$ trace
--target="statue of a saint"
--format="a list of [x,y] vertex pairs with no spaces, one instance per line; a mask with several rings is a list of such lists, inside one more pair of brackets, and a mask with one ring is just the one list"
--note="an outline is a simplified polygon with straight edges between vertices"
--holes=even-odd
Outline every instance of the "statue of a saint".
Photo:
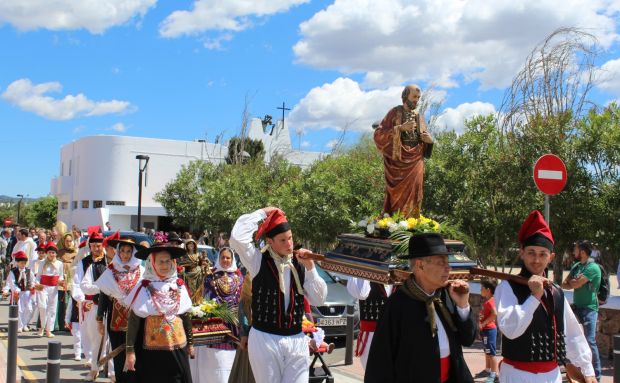
[[386,185],[383,212],[390,214],[399,211],[407,217],[419,218],[423,196],[424,158],[429,158],[432,152],[433,140],[427,130],[424,118],[415,110],[421,96],[421,89],[415,85],[407,85],[402,92],[402,105],[392,108],[386,115],[374,133],[374,138],[377,148],[382,152],[384,160],[384,170]]

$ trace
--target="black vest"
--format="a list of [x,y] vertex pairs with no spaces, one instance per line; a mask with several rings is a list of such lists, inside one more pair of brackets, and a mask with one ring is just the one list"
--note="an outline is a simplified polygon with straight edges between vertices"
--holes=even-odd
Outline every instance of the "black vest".
[[28,286],[31,286],[32,282],[30,276],[30,269],[25,267],[25,271],[26,279],[21,281],[18,284],[19,273],[20,275],[19,268],[16,267],[11,270],[13,273],[15,283],[18,288],[22,291],[24,291],[28,290]]
[[[370,282],[370,292],[368,296],[365,300],[359,300],[360,319],[367,321],[379,321],[384,309],[385,304],[388,298],[384,285],[374,282]],[[396,286],[392,286],[393,292]]]
[[[105,256],[100,260],[96,262],[93,261],[92,253],[88,255],[88,256],[82,259],[82,265],[84,273],[85,274],[91,264],[92,266],[92,278],[94,283],[103,273],[107,267],[106,263]],[[98,305],[99,298],[99,294],[96,294],[93,298],[93,302]]]
[[[260,270],[257,275],[252,278],[252,326],[260,331],[283,336],[300,334],[302,330],[302,317],[304,313],[304,296],[298,292],[292,273],[290,278],[289,293],[289,306],[284,308],[284,296],[279,287],[279,278],[276,266],[269,253],[265,251],[262,255]],[[305,279],[305,269],[294,257],[292,261],[298,275],[302,289]]]
[[[512,340],[502,335],[503,348],[502,355],[506,358],[516,361],[527,362],[552,361],[556,359],[556,350],[558,363],[564,363],[566,356],[566,351],[563,314],[564,308],[564,295],[562,289],[554,284],[550,288],[546,288],[542,300],[544,304],[540,304],[534,313],[531,323],[522,335]],[[509,282],[520,306],[532,294],[527,285],[520,285],[513,282]],[[531,274],[524,268],[520,275],[530,278]],[[549,315],[544,307],[550,311]]]

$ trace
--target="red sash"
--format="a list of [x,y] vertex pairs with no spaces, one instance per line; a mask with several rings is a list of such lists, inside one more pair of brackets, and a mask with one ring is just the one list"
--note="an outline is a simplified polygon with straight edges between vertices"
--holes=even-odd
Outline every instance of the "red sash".
[[550,361],[539,361],[531,362],[515,361],[505,358],[501,361],[510,365],[519,370],[526,371],[532,373],[544,373],[552,371],[559,366],[556,360]]
[[358,335],[356,348],[355,355],[357,357],[361,357],[367,345],[369,334],[370,332],[374,332],[376,330],[377,322],[368,320],[360,320],[360,331]]
[[447,382],[449,378],[450,362],[450,356],[446,356],[448,357],[440,358],[440,380],[442,383]]
[[361,320],[360,323],[360,331],[373,332],[377,331],[376,330],[377,322],[375,321],[365,320]]
[[93,301],[95,296],[96,295],[85,295],[85,300]]
[[42,275],[41,277],[40,284],[44,285],[45,286],[56,287],[58,284],[59,276],[57,275]]

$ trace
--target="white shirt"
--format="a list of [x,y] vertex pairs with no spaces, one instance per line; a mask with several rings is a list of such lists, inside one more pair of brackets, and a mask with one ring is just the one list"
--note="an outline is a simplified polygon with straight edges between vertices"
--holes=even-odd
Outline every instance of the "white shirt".
[[94,283],[95,281],[93,277],[93,264],[91,264],[86,271],[83,276],[80,283],[80,288],[83,293],[87,295],[95,295],[100,293],[99,287]]
[[64,280],[63,265],[62,261],[56,260],[52,263],[48,262],[46,258],[36,262],[35,266],[37,270],[36,279],[40,283],[42,275],[49,276],[59,276],[59,280]]
[[36,250],[36,244],[32,238],[28,237],[23,241],[18,241],[15,245],[12,251],[12,255],[19,251],[23,251],[27,255],[29,260],[37,259],[38,257]]
[[[13,271],[11,270],[8,275],[6,284],[2,291],[7,294],[10,289],[13,292],[21,292],[21,290],[18,286]],[[30,281],[30,285],[26,288],[31,288],[34,286],[35,278],[34,273],[29,269],[29,275],[24,274],[24,278],[28,278]],[[24,269],[19,269],[20,272],[23,271],[25,272],[26,267],[22,268]]]
[[[357,299],[364,300],[368,298],[371,289],[369,281],[364,279],[353,277],[349,277],[347,281],[347,290],[351,296]],[[386,292],[386,296],[390,296],[394,285],[383,285]]]
[[[239,254],[241,261],[250,273],[252,277],[256,276],[260,270],[261,263],[263,254],[253,245],[253,235],[258,228],[258,222],[265,219],[267,214],[261,209],[252,213],[243,215],[237,220],[232,230],[229,243],[232,249]],[[327,295],[327,286],[325,282],[318,274],[315,266],[312,270],[306,270],[305,275],[305,279],[303,285],[304,293],[311,305],[317,306],[321,306],[324,302]],[[290,286],[291,276],[291,271],[287,268],[283,272],[285,286]],[[290,289],[286,289],[284,293],[284,299],[285,307],[288,307],[290,296]]]
[[[514,339],[522,335],[526,330],[532,321],[534,313],[540,304],[540,301],[531,295],[520,305],[510,285],[507,281],[502,281],[497,287],[494,294],[497,311],[497,324],[503,335],[510,339]],[[585,337],[581,326],[578,322],[565,297],[564,299],[564,311],[563,316],[567,358],[575,365],[580,368],[585,376],[594,376],[595,374],[591,361],[592,357],[591,351]],[[537,375],[525,371],[515,370],[525,374],[532,375]],[[524,382],[529,379],[524,376]]]

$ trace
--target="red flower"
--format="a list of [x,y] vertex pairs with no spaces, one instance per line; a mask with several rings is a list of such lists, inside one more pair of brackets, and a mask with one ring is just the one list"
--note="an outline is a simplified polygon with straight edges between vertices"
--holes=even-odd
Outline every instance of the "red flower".
[[108,266],[109,269],[111,270],[115,270],[114,268],[114,264],[112,263],[111,262]]
[[143,279],[141,283],[142,287],[147,287],[150,283],[152,281],[145,279]]
[[177,280],[177,285],[179,286],[183,286],[185,283],[183,279],[179,278]]
[[169,332],[171,330],[171,326],[167,324],[164,324],[162,327],[162,328],[165,332]]
[[177,266],[177,273],[183,273],[184,269],[184,267],[182,266]]

